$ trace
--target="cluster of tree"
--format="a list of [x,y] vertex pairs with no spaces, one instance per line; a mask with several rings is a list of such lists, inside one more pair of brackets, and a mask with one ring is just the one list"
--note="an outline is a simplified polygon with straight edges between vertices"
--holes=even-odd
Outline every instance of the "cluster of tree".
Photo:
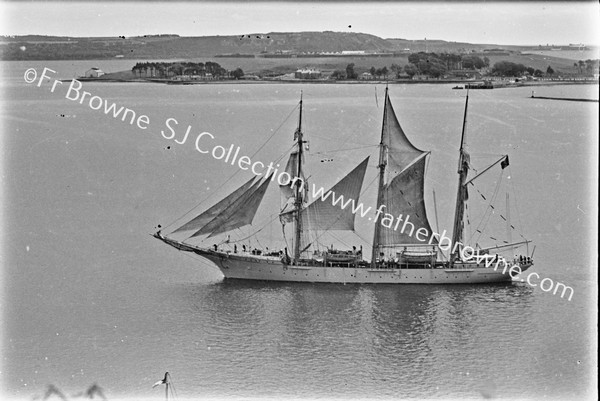
[[393,63],[390,68],[393,73],[394,73],[396,78],[400,78],[404,70],[402,66],[397,64]]
[[523,75],[528,68],[524,65],[519,63],[515,63],[507,61],[501,61],[494,64],[491,71],[493,75],[500,76],[512,76],[514,77]]
[[599,67],[599,64],[600,60],[598,59],[593,60],[589,59],[584,61],[582,60],[577,61],[579,62],[574,63],[574,67],[578,68],[579,74],[583,74],[584,72],[587,74],[593,74],[595,70],[597,74],[597,72]]
[[369,71],[369,72],[372,76],[380,78],[380,77],[387,78],[388,72],[389,72],[387,68],[387,67],[384,66],[384,67],[376,69],[376,68],[372,66]]
[[341,70],[334,70],[332,74],[330,76],[331,79],[338,80],[342,80],[346,78],[346,77],[345,73]]
[[244,73],[242,69],[238,67],[238,68],[231,72],[231,76],[236,79],[239,79],[244,76]]
[[355,70],[355,63],[351,63],[346,66],[346,67],[345,71],[339,70],[335,70],[330,76],[331,79],[339,80],[348,79],[356,79],[358,78],[358,74]]
[[[214,78],[229,76],[229,72],[217,63],[209,61],[205,63],[185,62],[150,62],[136,63],[131,70],[135,74],[139,74],[140,77],[144,76],[159,77],[168,77],[180,75],[197,75],[204,76],[211,73]],[[244,75],[242,70],[239,68],[231,73],[236,79]]]
[[434,53],[418,52],[420,53],[414,53],[408,56],[409,65],[405,66],[405,72],[410,76],[417,74],[427,75],[433,77],[439,77],[445,74],[448,70],[447,65],[444,61]]
[[461,64],[462,69],[480,69],[485,67],[489,67],[490,62],[489,58],[485,57],[482,59],[477,56],[463,56],[461,59],[462,66]]
[[[443,53],[441,54],[420,52],[408,55],[409,63],[403,67],[393,63],[388,71],[388,67],[377,68],[373,66],[368,70],[372,77],[387,79],[391,71],[398,80],[404,73],[410,77],[419,74],[437,78],[445,75],[452,70],[477,70],[490,67],[490,60],[486,57],[481,58],[474,55],[467,55]],[[550,66],[544,71],[518,63],[506,61],[501,61],[494,64],[491,70],[491,74],[496,76],[519,77],[526,75],[538,77],[555,75],[556,71]],[[347,64],[346,70],[336,70],[331,74],[331,78],[339,80],[346,79],[358,79],[358,74],[355,69],[355,63]],[[573,65],[578,69],[581,75],[584,71],[589,74],[599,71],[598,70],[600,60],[581,60]]]
[[[422,52],[411,54],[408,58],[409,64],[403,67],[400,65],[393,63],[389,69],[385,66],[381,68],[377,68],[373,66],[368,71],[373,77],[386,79],[391,70],[397,80],[404,73],[411,77],[417,74],[424,74],[436,77],[442,76],[450,69],[461,69],[466,68],[470,69],[481,68],[489,65],[489,59],[483,60],[476,56],[462,56],[458,54],[449,54],[445,53],[438,56],[434,53],[429,53]],[[355,63],[347,64],[346,71],[336,70],[331,75],[331,79],[358,79],[358,74],[355,70]]]
[[[502,76],[519,77],[527,74],[536,77],[540,77],[545,75],[543,71],[531,67],[527,67],[523,64],[506,61],[501,61],[494,64],[491,71],[492,75],[498,76]],[[554,69],[549,65],[546,71],[546,75],[552,75],[555,73]]]
[[[396,78],[400,78],[403,71],[403,67],[397,64],[392,64],[389,71],[387,65],[381,68],[377,68],[373,66],[367,71],[374,77],[387,79],[390,70],[394,73]],[[355,63],[350,63],[352,64],[348,64],[345,71],[339,70],[335,70],[330,76],[331,79],[341,80],[346,79],[358,79],[358,74],[355,70]]]
[[349,79],[356,79],[358,76],[354,69],[355,65],[354,63],[351,63],[347,65],[346,70],[346,78]]
[[[419,52],[411,54],[408,58],[409,64],[403,66],[393,63],[389,69],[385,66],[381,68],[377,68],[373,66],[368,71],[373,77],[386,79],[390,71],[394,74],[396,79],[400,78],[404,73],[410,77],[419,74],[428,75],[434,77],[439,77],[445,74],[448,70],[455,69],[479,69],[489,66],[489,59],[485,56],[483,60],[477,56],[443,53],[439,55],[432,53]],[[347,64],[346,71],[336,70],[331,75],[331,79],[358,79],[358,74],[355,70],[355,63]]]
[[462,70],[466,69],[471,70],[480,69],[485,67],[489,67],[490,60],[486,57],[482,58],[474,55],[465,55],[449,53],[443,53],[439,54],[433,53],[420,52],[411,54],[408,58],[409,64],[404,67],[404,71],[411,77],[418,74],[428,75],[434,77],[439,77],[451,70]]

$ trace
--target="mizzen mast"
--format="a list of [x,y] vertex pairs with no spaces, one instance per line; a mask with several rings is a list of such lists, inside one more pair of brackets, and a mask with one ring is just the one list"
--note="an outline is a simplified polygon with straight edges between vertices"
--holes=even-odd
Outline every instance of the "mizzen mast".
[[[300,259],[301,249],[302,223],[302,218],[301,213],[303,204],[302,185],[296,183],[295,194],[295,230],[294,253],[294,261],[297,265]],[[302,109],[303,103],[302,92],[299,104],[299,116],[298,127],[295,134],[295,138],[297,141],[298,150],[297,171],[297,177],[302,177],[303,136],[302,129]]]
[[457,249],[451,256],[451,263],[453,263],[460,258],[461,247],[455,245],[462,244],[464,221],[464,204],[467,198],[467,189],[465,185],[469,167],[470,157],[468,153],[465,149],[466,143],[466,128],[467,120],[468,98],[468,92],[467,92],[464,115],[460,147],[459,151],[458,174],[459,175],[456,206],[454,219],[452,241],[452,250]]

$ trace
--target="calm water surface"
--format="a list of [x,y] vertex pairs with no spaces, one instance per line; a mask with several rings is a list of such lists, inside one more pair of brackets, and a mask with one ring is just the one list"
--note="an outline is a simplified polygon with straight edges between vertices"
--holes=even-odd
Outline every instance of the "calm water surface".
[[[3,219],[2,242],[2,392],[8,399],[40,397],[51,383],[70,395],[98,382],[109,398],[161,399],[163,392],[150,386],[169,370],[180,398],[369,398],[373,399],[434,398],[582,399],[596,395],[596,261],[597,104],[530,99],[530,87],[471,92],[468,135],[471,152],[510,154],[512,180],[517,189],[519,217],[513,216],[536,245],[534,272],[575,289],[571,302],[527,285],[475,286],[370,286],[224,282],[214,266],[174,250],[148,236],[158,225],[171,223],[205,198],[209,204],[248,178],[231,166],[198,153],[191,141],[181,145],[160,136],[167,118],[179,120],[181,138],[189,124],[195,134],[205,130],[215,135],[215,145],[235,144],[256,160],[275,161],[290,148],[300,90],[305,98],[305,130],[311,142],[309,165],[315,167],[312,179],[327,187],[348,170],[351,163],[374,152],[380,131],[383,86],[351,85],[236,84],[188,86],[84,83],[84,90],[150,117],[145,131],[65,98],[65,85],[52,94],[46,82],[40,87],[24,83],[23,74],[28,67],[51,67],[64,79],[86,70],[88,62],[2,63],[2,101]],[[419,148],[432,150],[425,192],[437,191],[440,227],[451,227],[456,183],[456,161],[465,93],[449,89],[454,85],[391,85],[390,93],[404,129]],[[535,88],[536,95],[597,98],[598,86],[552,86]],[[260,209],[256,220],[267,220],[279,210]],[[279,230],[264,231],[265,244],[277,241]],[[128,60],[106,69],[129,69]],[[376,173],[374,165],[368,172],[366,182]],[[346,157],[339,149],[353,149]]]

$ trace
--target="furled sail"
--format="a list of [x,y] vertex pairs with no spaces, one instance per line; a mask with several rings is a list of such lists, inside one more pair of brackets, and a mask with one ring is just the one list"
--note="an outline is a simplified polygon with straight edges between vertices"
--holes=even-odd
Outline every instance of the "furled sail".
[[[354,225],[355,215],[353,212],[353,206],[358,205],[358,202],[363,181],[369,158],[368,157],[337,183],[324,195],[316,199],[307,207],[302,215],[304,228],[315,230],[354,230]],[[332,204],[337,200],[336,205]]]
[[197,230],[204,226],[216,217],[227,208],[248,190],[253,184],[255,177],[253,177],[229,195],[193,219],[177,229],[173,232],[177,232],[191,230]]
[[[382,210],[396,219],[402,214],[402,221],[399,225],[395,219],[393,226],[388,218],[387,224],[382,219],[376,227],[374,242],[374,246],[389,246],[415,244],[427,244],[432,233],[431,227],[427,219],[424,198],[424,178],[427,152],[418,149],[410,142],[401,127],[396,116],[387,92],[382,133],[380,155],[380,164],[386,173],[380,184],[378,202],[386,207]],[[422,229],[419,239],[415,233],[421,228],[428,230],[425,235]],[[428,238],[426,242],[420,241],[424,237]],[[433,243],[437,243],[434,238]]]
[[192,235],[192,237],[208,234],[212,236],[244,226],[250,224],[253,219],[271,180],[272,174],[261,182],[260,180],[255,183],[233,202],[213,219]]

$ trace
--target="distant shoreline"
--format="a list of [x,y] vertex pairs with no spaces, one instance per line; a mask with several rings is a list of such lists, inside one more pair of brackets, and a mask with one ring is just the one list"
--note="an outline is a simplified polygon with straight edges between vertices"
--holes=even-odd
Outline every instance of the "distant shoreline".
[[[270,79],[236,80],[232,79],[228,80],[202,80],[176,81],[169,79],[128,79],[93,77],[80,77],[71,79],[63,79],[62,82],[69,82],[75,79],[81,82],[133,83],[157,83],[178,86],[200,85],[247,84],[348,84],[356,85],[380,84],[444,84],[467,85],[483,81],[479,80],[474,81],[434,79],[428,80],[321,80],[299,79]],[[499,84],[493,88],[496,89],[522,87],[552,86],[557,85],[572,85],[599,84],[599,81],[591,79],[583,80],[564,79],[560,80],[550,80],[526,81],[516,83],[512,83],[503,81],[491,81]],[[458,87],[457,90],[464,89],[464,87]]]

